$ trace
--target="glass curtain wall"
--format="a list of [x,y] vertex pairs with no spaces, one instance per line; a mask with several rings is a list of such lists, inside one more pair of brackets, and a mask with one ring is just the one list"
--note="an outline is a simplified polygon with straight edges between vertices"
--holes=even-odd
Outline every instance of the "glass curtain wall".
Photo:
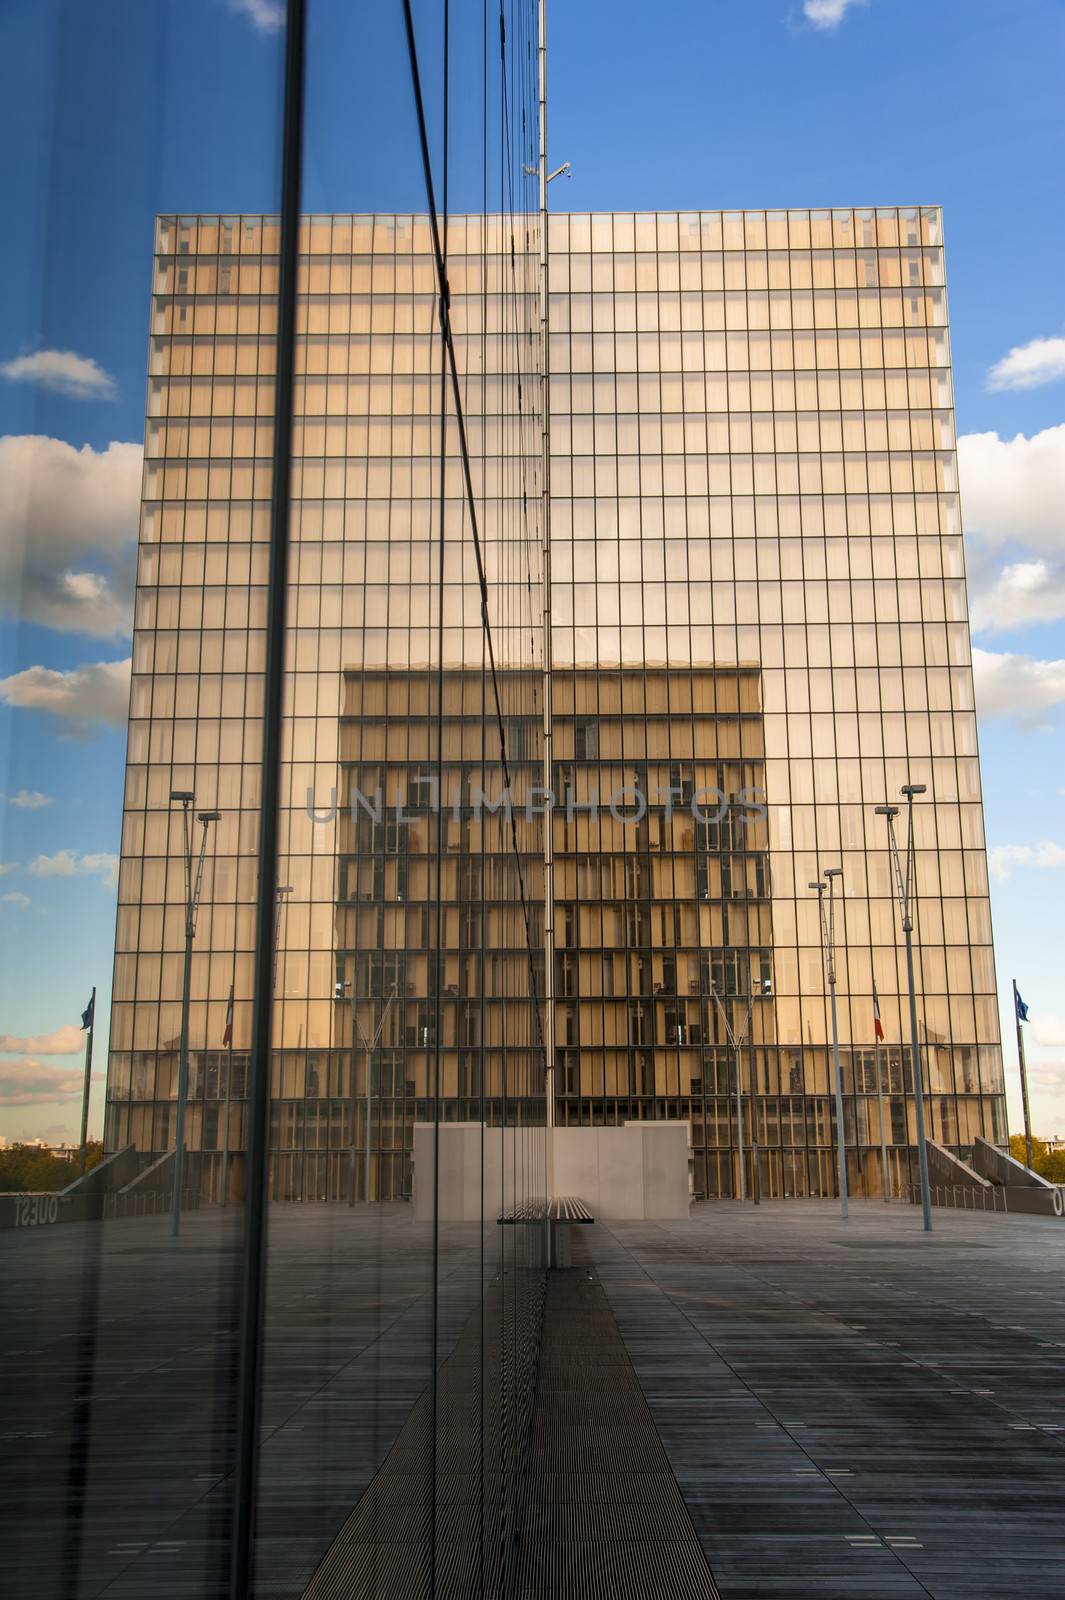
[[[7,356],[29,359],[26,382],[10,386],[3,444],[24,477],[4,685],[6,792],[31,798],[4,814],[5,845],[27,877],[6,898],[11,1028],[32,1048],[67,1047],[29,1092],[81,1109],[81,1009],[96,984],[91,1128],[106,1156],[86,1180],[33,1201],[36,1224],[4,1231],[27,1366],[9,1414],[10,1592],[18,1595],[507,1592],[545,1284],[541,1230],[506,1222],[545,1196],[542,816],[525,802],[542,768],[542,597],[535,6],[428,3],[367,10],[321,4],[198,6],[142,19],[119,40],[126,8],[102,6],[103,24],[57,3],[27,56],[40,83]],[[83,63],[108,49],[137,115],[119,116]],[[21,938],[12,919],[37,885],[52,898],[43,937]],[[463,1139],[463,1202],[454,1202],[446,1161],[450,1134]]]
[[[1006,1132],[955,450],[941,213],[934,206],[867,210],[553,216],[550,226],[550,288],[554,683],[560,754],[575,762],[577,791],[649,779],[647,820],[621,829],[602,804],[598,821],[557,813],[560,1049],[566,1053],[565,1120],[592,1122],[635,1116],[691,1116],[696,1194],[738,1191],[737,1054],[723,1021],[746,1043],[739,1053],[748,1194],[754,1145],[762,1193],[782,1196],[835,1192],[828,1011],[816,897],[806,887],[828,866],[843,865],[839,979],[845,1134],[852,1191],[880,1193],[880,1076],[892,1183],[908,1183],[915,1135],[905,973],[884,825],[873,811],[910,782],[928,785],[915,811],[919,1006],[931,1137],[957,1149]],[[732,818],[741,786],[757,785],[766,814],[738,839],[717,830],[703,883],[692,893],[704,843],[686,795],[705,784],[720,790]],[[873,983],[879,995],[886,1040],[874,1049]]]

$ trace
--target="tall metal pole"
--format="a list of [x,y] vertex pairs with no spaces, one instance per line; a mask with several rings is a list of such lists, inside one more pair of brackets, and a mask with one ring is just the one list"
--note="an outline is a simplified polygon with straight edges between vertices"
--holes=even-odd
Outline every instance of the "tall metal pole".
[[742,1105],[742,1073],[741,1052],[751,1015],[753,1000],[749,1001],[747,1015],[739,1036],[734,1033],[722,1000],[711,986],[711,992],[719,1011],[726,1033],[727,1040],[733,1051],[735,1066],[735,1093],[738,1169],[738,1199],[745,1202],[746,1196],[745,1156]]
[[932,1232],[931,1199],[926,1140],[923,1076],[917,1013],[912,938],[913,927],[912,902],[916,894],[915,847],[913,824],[913,801],[916,795],[925,793],[925,785],[904,785],[901,792],[907,801],[908,831],[905,874],[902,870],[894,826],[899,810],[898,806],[883,806],[875,808],[877,814],[886,816],[892,866],[894,870],[906,949],[913,1085],[915,1104],[918,1157],[924,1231]]
[[367,1204],[371,1203],[370,1169],[371,1161],[372,1101],[372,1058],[380,1039],[398,990],[398,980],[394,980],[387,1002],[372,1040],[368,1040],[363,1032],[357,1016],[355,984],[352,980],[352,1091],[351,1095],[352,1113],[352,1167],[349,1205],[354,1207],[356,1183],[356,1157],[357,1145],[355,1135],[354,1040],[357,1033],[366,1055],[365,1133],[364,1144],[365,1157],[364,1196]]
[[925,1231],[932,1232],[931,1204],[926,1139],[924,1103],[923,1075],[917,1014],[912,939],[912,922],[908,917],[903,929],[905,934],[911,1032],[911,1050],[912,1054],[919,1169],[922,1199],[923,1223]]
[[230,1128],[233,1052],[232,1041],[232,1031],[226,1047],[226,1087],[224,1101],[224,1113],[221,1204],[224,1208],[228,1202],[228,1174],[230,1159]]
[[[553,776],[551,499],[550,408],[548,181],[547,150],[547,33],[546,0],[539,0],[538,15],[540,270],[541,396],[541,460],[543,716],[543,790],[548,794],[552,792]],[[554,1153],[556,1040],[555,957],[554,806],[549,804],[544,819],[543,848],[544,874],[544,1026],[545,1049],[546,1173],[548,1197],[554,1193]]]
[[184,1171],[184,1131],[187,1094],[191,970],[193,935],[192,834],[190,812],[193,795],[181,795],[186,890],[184,954],[175,1143],[175,1154],[171,1217],[171,1236],[175,1238],[180,1234],[181,1196]]
[[1031,1123],[1020,1005],[1016,980],[1012,982],[1015,1022],[1018,1052],[1018,1060],[1022,1097],[1026,1159],[1026,1167],[1033,1170],[1033,1157]]
[[90,1022],[87,1031],[83,1091],[80,1143],[80,1171],[83,1176],[86,1170],[88,1125],[95,1017],[96,986],[93,985],[89,1009]]
[[208,828],[221,815],[215,811],[203,811],[198,816],[202,829],[199,853],[194,872],[191,806],[195,797],[188,791],[178,791],[171,794],[171,800],[180,799],[182,808],[186,895],[185,939],[175,1147],[174,1181],[172,1199],[171,1236],[175,1238],[180,1234],[181,1201],[184,1170],[184,1132],[188,1085],[189,1027],[192,952],[195,934],[196,912],[203,878]]
[[750,1143],[752,1166],[752,1198],[755,1205],[760,1205],[760,1149],[758,1129],[757,1092],[757,1074],[756,1057],[753,1036],[753,1015],[748,1032],[748,1050],[750,1061],[750,1091],[751,1105],[750,1109],[751,1131]]
[[[826,871],[826,881],[810,882],[809,887],[817,892],[823,954],[829,990],[833,1049],[833,1067],[838,1179],[842,1219],[847,1220],[849,1215],[844,1129],[836,992],[835,940],[833,879],[841,875],[842,869],[837,868]],[[826,887],[829,892],[829,909],[826,917],[824,898]]]

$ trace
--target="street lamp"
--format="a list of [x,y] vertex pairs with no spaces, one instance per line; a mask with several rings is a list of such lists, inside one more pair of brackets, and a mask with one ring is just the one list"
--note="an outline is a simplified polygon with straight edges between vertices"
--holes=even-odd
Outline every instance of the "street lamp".
[[[753,993],[749,1001],[743,1024],[738,1034],[734,1033],[725,1006],[712,985],[711,993],[720,1013],[729,1043],[733,1049],[735,1060],[735,1095],[737,1130],[738,1176],[738,1198],[742,1203],[746,1198],[745,1159],[742,1104],[742,1080],[741,1051],[751,1017],[753,1002]],[[752,1171],[755,1199],[758,1204],[758,1191],[757,1172],[755,1166],[757,1145],[755,1128],[752,1137]],[[752,1054],[752,1122],[756,1116],[754,1070]]]
[[[833,1046],[834,1088],[836,1119],[836,1135],[841,1214],[845,1221],[848,1217],[848,1196],[842,1091],[836,996],[835,920],[834,888],[836,878],[842,879],[842,867],[825,870],[825,881],[810,882],[808,887],[817,892],[823,955],[829,988]],[[828,891],[828,908],[826,913],[824,896]]]
[[885,816],[891,858],[905,939],[911,1032],[912,1071],[916,1111],[916,1129],[924,1231],[932,1232],[931,1206],[925,1124],[923,1078],[917,1015],[912,941],[913,924],[912,909],[916,894],[915,844],[913,822],[913,802],[915,797],[926,792],[926,785],[908,784],[900,789],[907,802],[908,829],[905,872],[902,867],[894,826],[895,819],[899,814],[899,806],[887,805],[875,807],[875,815]]
[[209,825],[220,820],[221,813],[216,810],[198,812],[197,818],[202,827],[198,858],[194,861],[192,808],[195,798],[192,790],[171,790],[170,803],[181,803],[185,870],[185,937],[174,1173],[172,1205],[171,1236],[177,1238],[180,1233],[181,1198],[184,1168],[184,1130],[188,1085],[189,1024],[192,949],[195,933],[196,916],[202,884]]

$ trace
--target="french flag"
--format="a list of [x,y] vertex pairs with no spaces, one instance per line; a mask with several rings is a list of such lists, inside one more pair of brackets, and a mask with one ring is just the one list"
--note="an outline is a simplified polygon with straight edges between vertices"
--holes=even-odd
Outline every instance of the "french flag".
[[222,1041],[223,1047],[231,1047],[233,1032],[233,1013],[234,991],[233,985],[231,985],[228,998],[225,1026]]
[[881,1018],[878,995],[874,981],[873,990],[873,1015],[875,1036],[878,1042],[884,1041],[884,1033]]

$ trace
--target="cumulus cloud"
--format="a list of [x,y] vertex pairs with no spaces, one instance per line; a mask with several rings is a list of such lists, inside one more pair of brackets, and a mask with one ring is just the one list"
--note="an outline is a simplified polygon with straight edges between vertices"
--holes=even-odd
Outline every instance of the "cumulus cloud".
[[1030,728],[1047,726],[1050,720],[1046,714],[1065,701],[1065,660],[1043,660],[1008,652],[991,652],[974,647],[972,655],[977,711],[982,717],[1010,719]]
[[1065,337],[1035,338],[1024,345],[1014,347],[989,370],[987,383],[990,390],[1026,390],[1050,383],[1065,377]]
[[832,29],[839,25],[852,5],[866,3],[866,0],[805,0],[803,9],[805,17],[817,28]]
[[1065,1021],[1054,1016],[1049,1015],[1042,1017],[1034,1017],[1030,1025],[1032,1036],[1037,1043],[1044,1046],[1059,1047],[1065,1045]]
[[1015,868],[1053,869],[1065,866],[1065,847],[1052,841],[1043,841],[1034,846],[1008,844],[991,848],[988,853],[988,864],[991,875],[1001,880],[1009,878]]
[[18,910],[28,909],[32,902],[29,896],[20,891],[11,891],[0,896],[0,902],[9,905]]
[[960,436],[957,443],[961,493],[967,533],[979,536],[992,548],[1014,543],[1053,557],[1065,549],[1065,424],[1059,424],[1028,437],[1020,433],[1008,440],[993,432]]
[[62,630],[107,637],[131,632],[134,558],[139,512],[142,452],[140,444],[113,442],[100,451],[41,435],[7,435],[0,438],[0,595],[6,612]]
[[1033,625],[1052,622],[1065,617],[1065,565],[1040,558],[1009,563],[993,571],[978,553],[970,568],[970,619],[973,632],[1009,631]]
[[40,1055],[78,1055],[84,1047],[85,1034],[76,1024],[64,1024],[46,1034],[37,1036],[17,1036],[9,1034],[0,1034],[0,1053]]
[[35,810],[47,807],[54,803],[54,798],[39,791],[32,791],[25,788],[18,790],[15,794],[3,796],[7,804],[18,809],[29,810]]
[[229,0],[230,9],[250,20],[256,29],[262,32],[276,32],[284,26],[285,18],[285,10],[282,0]]
[[34,1059],[0,1061],[0,1105],[28,1105],[61,1102],[79,1095],[83,1086],[83,1073],[78,1069],[61,1069]]
[[53,877],[98,876],[105,888],[117,888],[119,859],[114,853],[100,852],[85,854],[69,849],[62,849],[52,855],[40,854],[28,863],[27,869],[31,875],[44,878]]
[[128,657],[120,661],[91,663],[75,669],[61,670],[32,666],[0,681],[0,700],[17,707],[49,713],[58,718],[66,736],[85,737],[100,726],[122,726],[127,722],[131,661]]
[[87,399],[113,399],[116,391],[114,380],[95,360],[70,351],[44,350],[10,360],[0,366],[0,373],[10,381],[25,382],[72,398]]

